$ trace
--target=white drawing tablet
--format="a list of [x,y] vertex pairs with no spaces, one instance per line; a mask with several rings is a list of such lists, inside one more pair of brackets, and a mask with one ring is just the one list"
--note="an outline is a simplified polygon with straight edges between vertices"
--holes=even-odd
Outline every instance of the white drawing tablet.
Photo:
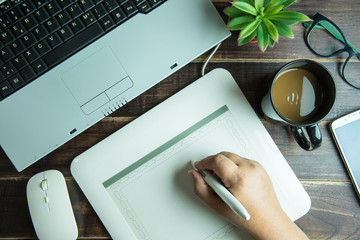
[[191,167],[189,160],[200,160],[205,157],[223,151],[228,151],[260,162],[269,174],[282,207],[292,220],[296,220],[308,212],[311,203],[309,197],[237,85],[230,73],[223,69],[216,69],[187,87],[74,159],[71,165],[72,174],[113,239],[128,240],[134,239],[173,240],[213,240],[252,239],[248,234],[237,229],[209,209],[194,193],[192,180],[187,172]]

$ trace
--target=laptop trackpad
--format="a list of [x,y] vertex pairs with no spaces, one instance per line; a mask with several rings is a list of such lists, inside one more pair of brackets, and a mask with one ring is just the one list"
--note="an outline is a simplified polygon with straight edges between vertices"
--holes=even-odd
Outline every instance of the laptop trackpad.
[[61,77],[79,105],[83,105],[93,99],[94,99],[107,90],[123,79],[128,75],[113,52],[110,47],[105,47],[88,57],[78,64],[61,74]]

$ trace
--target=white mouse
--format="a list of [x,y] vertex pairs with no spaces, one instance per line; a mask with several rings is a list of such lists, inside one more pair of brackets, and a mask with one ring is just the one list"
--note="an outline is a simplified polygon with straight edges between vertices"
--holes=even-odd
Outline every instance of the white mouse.
[[26,188],[28,204],[32,221],[37,235],[40,240],[49,240],[47,239],[55,240],[59,239],[64,240],[76,239],[78,235],[78,231],[64,176],[63,176],[61,172],[54,170],[46,170],[48,171],[41,172],[31,177],[27,184],[27,188]]

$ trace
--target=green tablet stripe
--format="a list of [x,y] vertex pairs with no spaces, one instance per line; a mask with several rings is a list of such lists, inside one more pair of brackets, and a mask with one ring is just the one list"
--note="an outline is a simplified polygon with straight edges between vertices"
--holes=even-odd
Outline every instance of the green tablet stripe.
[[136,169],[144,164],[158,155],[162,152],[179,142],[205,125],[224,113],[229,110],[227,106],[225,104],[224,106],[220,108],[208,116],[198,122],[189,128],[173,138],[159,147],[131,165],[115,175],[103,183],[103,186],[106,188],[116,182],[120,179]]

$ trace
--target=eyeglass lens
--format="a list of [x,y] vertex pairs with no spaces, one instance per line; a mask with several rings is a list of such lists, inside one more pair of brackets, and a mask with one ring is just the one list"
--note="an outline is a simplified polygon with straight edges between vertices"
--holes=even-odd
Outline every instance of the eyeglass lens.
[[359,61],[360,55],[359,56],[353,55],[349,60],[344,69],[343,70],[343,76],[348,82],[349,83],[355,87],[360,89],[360,59]]
[[[342,36],[336,28],[329,22],[324,20],[320,20],[309,33],[308,38],[308,42],[313,51],[320,55],[324,57],[330,56],[336,52],[345,48],[345,41]],[[341,66],[343,78],[354,87],[360,88],[360,56],[354,54],[344,67],[344,64]],[[346,59],[349,56],[344,52],[342,57]],[[335,34],[339,39],[334,36]]]
[[[338,35],[341,35],[335,27],[330,23],[326,21],[322,20],[317,23],[314,27],[309,34],[308,39],[308,41],[312,49],[318,54],[324,56],[329,56],[336,52],[337,51],[342,49],[346,46],[345,45],[342,41],[337,39],[334,35],[329,32],[332,31],[335,33],[338,33]],[[343,40],[342,35],[341,38]]]

